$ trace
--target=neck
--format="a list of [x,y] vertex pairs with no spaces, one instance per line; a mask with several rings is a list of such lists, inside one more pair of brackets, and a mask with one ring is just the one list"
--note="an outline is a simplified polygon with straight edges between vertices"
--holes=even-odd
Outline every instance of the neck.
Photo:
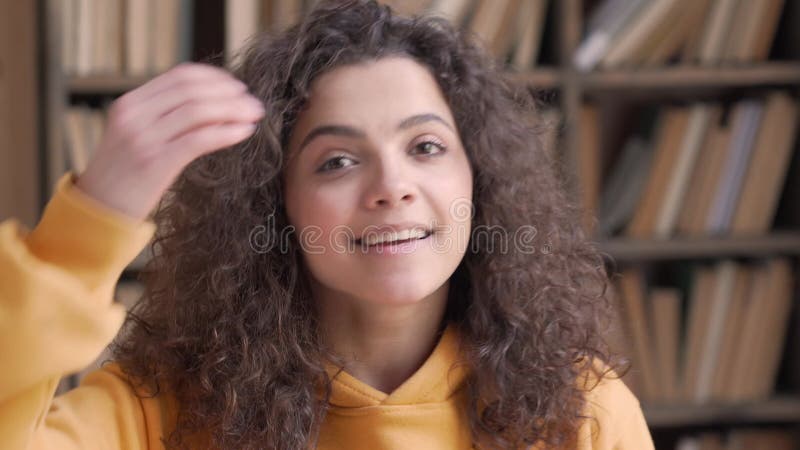
[[389,305],[353,299],[341,294],[327,292],[315,294],[315,300],[319,308],[324,341],[336,354],[344,359],[347,365],[344,369],[351,375],[388,395],[418,370],[433,351],[443,330],[443,321],[449,285],[445,284],[427,297],[416,302],[402,305]]

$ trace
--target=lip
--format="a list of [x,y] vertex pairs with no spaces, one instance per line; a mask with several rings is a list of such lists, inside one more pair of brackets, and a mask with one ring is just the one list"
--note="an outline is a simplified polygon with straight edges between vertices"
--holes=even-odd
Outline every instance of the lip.
[[369,235],[378,235],[384,233],[398,232],[406,230],[421,230],[428,234],[433,234],[433,228],[422,223],[416,222],[401,222],[399,223],[385,224],[370,226],[367,227],[355,241],[357,244],[361,244],[363,238]]
[[402,255],[408,255],[415,254],[419,248],[423,246],[430,239],[432,239],[433,233],[428,233],[424,238],[420,238],[399,242],[401,243],[378,244],[365,247],[361,247],[362,254],[370,257],[381,258],[398,257]]

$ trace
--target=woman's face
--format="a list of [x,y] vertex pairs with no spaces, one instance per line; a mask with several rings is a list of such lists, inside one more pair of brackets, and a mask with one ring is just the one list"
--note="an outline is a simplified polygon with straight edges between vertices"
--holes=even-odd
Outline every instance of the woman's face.
[[[446,283],[462,259],[468,243],[472,194],[472,172],[450,109],[435,80],[423,66],[408,58],[390,57],[362,64],[339,67],[318,77],[312,84],[308,107],[301,113],[290,137],[288,162],[285,174],[285,199],[288,218],[296,230],[306,264],[323,295],[345,296],[363,302],[399,305],[422,300]],[[378,239],[405,243],[371,245]]]

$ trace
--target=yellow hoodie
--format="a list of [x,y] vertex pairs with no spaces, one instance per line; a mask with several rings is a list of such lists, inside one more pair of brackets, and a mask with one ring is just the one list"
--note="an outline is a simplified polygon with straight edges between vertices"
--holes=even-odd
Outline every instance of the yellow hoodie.
[[[114,286],[123,269],[147,243],[156,229],[151,221],[136,222],[90,199],[74,187],[74,174],[64,174],[38,225],[30,232],[12,218],[0,224],[0,368],[0,449],[163,449],[161,439],[173,428],[177,405],[169,395],[139,399],[118,366],[112,363],[86,376],[79,387],[54,399],[54,393],[61,375],[79,370],[91,363],[116,334],[124,319],[125,309],[112,301]],[[450,324],[424,365],[391,394],[383,393],[335,367],[327,367],[334,379],[331,406],[322,428],[318,449],[469,449],[471,445],[462,406],[464,370],[448,370],[458,356],[458,330]],[[654,447],[638,401],[619,379],[606,380],[587,393],[588,413],[598,420],[587,420],[579,429],[579,450],[648,450]]]

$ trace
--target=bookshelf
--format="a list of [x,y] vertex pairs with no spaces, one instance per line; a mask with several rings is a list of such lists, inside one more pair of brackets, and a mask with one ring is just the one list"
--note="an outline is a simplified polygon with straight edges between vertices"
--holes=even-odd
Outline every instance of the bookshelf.
[[[644,109],[659,109],[663,105],[681,105],[689,107],[697,102],[720,102],[727,108],[742,99],[778,89],[789,94],[796,104],[800,87],[800,5],[786,0],[768,58],[754,62],[702,64],[680,61],[648,66],[623,65],[589,70],[579,70],[571,63],[585,37],[585,26],[604,1],[597,0],[549,0],[540,25],[542,30],[538,63],[523,70],[508,69],[507,76],[513,81],[539,89],[560,112],[563,123],[558,150],[573,179],[572,190],[596,214],[601,192],[626,139],[633,133],[629,121]],[[797,277],[800,251],[800,211],[797,207],[800,188],[800,152],[795,138],[784,184],[780,188],[774,223],[767,232],[748,235],[672,235],[666,238],[633,237],[620,233],[606,235],[595,233],[587,217],[587,227],[600,250],[620,269],[643,267],[655,280],[670,279],[660,274],[679,266],[735,260],[748,263],[775,257],[786,257]],[[733,430],[739,427],[785,425],[800,423],[800,322],[798,286],[796,280],[791,290],[790,332],[784,338],[775,393],[765,398],[740,402],[671,403],[643,402],[643,408],[658,448],[675,448],[681,436],[704,430]],[[61,50],[64,8],[76,3],[63,0],[44,0],[41,35],[43,46],[44,123],[42,136],[46,186],[51,190],[59,176],[71,167],[63,124],[70,104],[85,102],[95,108],[150,79],[148,75],[94,74],[76,75],[66,73]],[[192,1],[191,15],[190,54],[193,60],[209,60],[236,46],[229,39],[240,39],[261,27],[260,22],[281,23],[281,19],[268,18],[259,10],[257,22],[250,21],[231,34],[225,23],[247,15],[230,9],[230,0]],[[302,2],[270,0],[287,7],[283,13],[296,14],[302,10]],[[141,262],[131,266],[122,276],[125,282],[135,281]],[[465,24],[474,18],[476,7],[472,0],[464,0],[470,7],[464,12]],[[262,0],[237,1],[238,7],[258,8]],[[441,0],[405,2],[403,8],[414,8]],[[716,0],[696,1],[708,5]],[[688,286],[681,286],[688,297]]]

